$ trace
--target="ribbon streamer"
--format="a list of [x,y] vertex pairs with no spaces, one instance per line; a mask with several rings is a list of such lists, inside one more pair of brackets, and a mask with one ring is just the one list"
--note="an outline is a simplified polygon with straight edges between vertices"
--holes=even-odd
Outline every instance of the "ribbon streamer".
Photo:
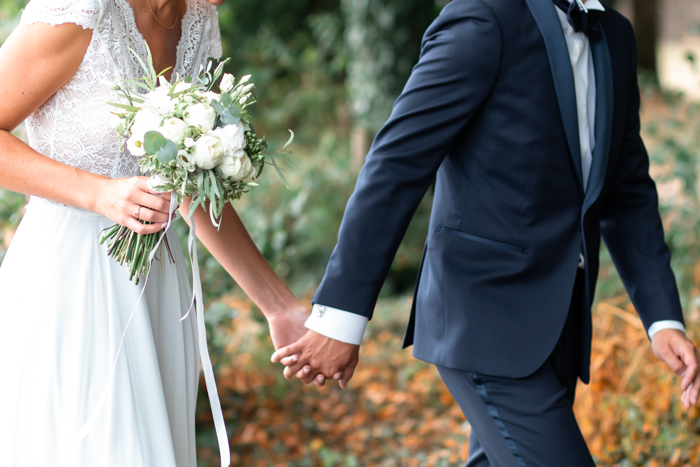
[[[194,217],[192,217],[188,239],[188,250],[192,265],[193,279],[193,294],[192,301],[194,305],[197,317],[197,329],[199,353],[214,422],[220,453],[221,467],[228,467],[230,463],[230,449],[222,410],[208,348],[204,318],[203,294],[199,270],[196,240],[196,229]],[[75,443],[81,442],[94,426],[113,387],[114,376],[117,364],[128,328],[146,289],[151,269],[149,269],[142,290],[125,326],[107,384],[98,401],[84,425],[75,436]],[[149,255],[149,262],[152,262],[172,223],[172,216],[177,208],[177,194],[172,193],[169,209],[169,218],[163,234]],[[179,321],[183,321],[189,314],[192,307],[191,303],[190,309]]]

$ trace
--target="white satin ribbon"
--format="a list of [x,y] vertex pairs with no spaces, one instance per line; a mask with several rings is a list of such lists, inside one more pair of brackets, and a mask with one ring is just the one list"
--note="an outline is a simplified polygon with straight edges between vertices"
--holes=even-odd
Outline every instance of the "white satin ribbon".
[[220,401],[208,348],[204,318],[203,296],[198,264],[195,220],[192,216],[188,242],[188,247],[190,254],[193,271],[193,290],[197,319],[197,329],[201,363],[213,417],[220,452],[221,466],[226,467],[230,466],[230,449]]
[[[192,216],[188,242],[188,248],[193,270],[193,295],[192,299],[197,315],[197,324],[198,344],[202,368],[204,375],[220,451],[221,467],[228,467],[230,463],[230,449],[222,410],[208,348],[204,315],[203,295],[198,263],[195,220]],[[107,384],[87,421],[75,436],[75,443],[81,442],[94,426],[112,389],[116,367],[128,328],[142,298],[146,288],[150,274],[149,268],[142,290],[125,326]],[[173,191],[170,201],[168,221],[162,235],[149,256],[149,262],[152,262],[172,223],[173,214],[177,208],[177,196]],[[193,305],[180,320],[186,319]]]

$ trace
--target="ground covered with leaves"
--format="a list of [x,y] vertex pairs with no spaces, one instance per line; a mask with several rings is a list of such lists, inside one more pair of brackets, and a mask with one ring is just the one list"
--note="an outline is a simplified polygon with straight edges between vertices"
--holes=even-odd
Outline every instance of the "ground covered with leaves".
[[[212,306],[208,321],[213,341],[220,393],[231,437],[233,465],[262,467],[273,466],[301,467],[340,466],[462,466],[467,457],[470,427],[433,366],[414,359],[408,350],[399,350],[410,303],[409,298],[381,300],[362,349],[361,362],[348,389],[342,391],[334,383],[322,389],[284,380],[280,368],[268,362],[273,349],[266,335],[266,327],[250,303],[243,299],[225,297]],[[592,383],[579,386],[575,410],[579,423],[599,466],[700,466],[700,426],[697,409],[685,412],[679,401],[679,380],[654,358],[640,321],[624,296],[599,302],[594,314],[595,337],[592,360]],[[199,459],[202,466],[217,465],[218,455],[206,399],[201,393],[198,420]]]

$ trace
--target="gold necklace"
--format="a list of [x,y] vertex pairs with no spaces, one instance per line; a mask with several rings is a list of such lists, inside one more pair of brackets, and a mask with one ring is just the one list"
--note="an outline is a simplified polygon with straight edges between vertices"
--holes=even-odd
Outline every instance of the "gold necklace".
[[169,27],[164,25],[157,17],[154,12],[150,4],[149,0],[145,0],[154,18],[162,27],[166,29],[171,30],[175,27],[179,18],[179,4],[180,2],[178,1],[177,9],[175,21],[173,25]]

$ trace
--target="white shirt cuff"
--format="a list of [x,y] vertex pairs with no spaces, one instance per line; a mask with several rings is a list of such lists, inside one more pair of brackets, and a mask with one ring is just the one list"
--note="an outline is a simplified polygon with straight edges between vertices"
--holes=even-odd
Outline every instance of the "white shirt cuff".
[[674,329],[686,333],[686,330],[684,326],[681,322],[673,320],[661,320],[653,323],[648,330],[648,334],[650,339],[657,333],[662,330],[669,329]]
[[318,304],[314,304],[311,315],[305,323],[305,327],[320,334],[335,340],[349,344],[360,345],[368,322],[368,318],[357,314]]

